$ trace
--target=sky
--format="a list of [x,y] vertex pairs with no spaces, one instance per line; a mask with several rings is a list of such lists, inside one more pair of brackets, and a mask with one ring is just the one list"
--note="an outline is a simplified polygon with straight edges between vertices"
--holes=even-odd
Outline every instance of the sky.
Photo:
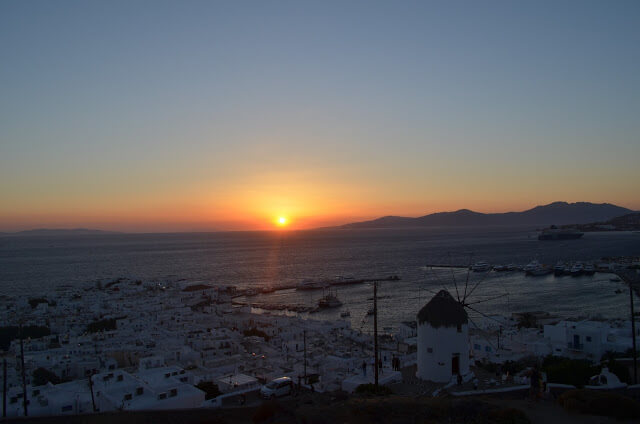
[[275,229],[278,217],[287,218],[287,228],[310,228],[390,215],[414,216],[466,208],[482,212],[518,211],[555,201],[609,202],[640,211],[640,2],[634,1],[334,1],[19,1],[0,1],[0,232],[36,228],[95,228],[125,231],[187,231]]

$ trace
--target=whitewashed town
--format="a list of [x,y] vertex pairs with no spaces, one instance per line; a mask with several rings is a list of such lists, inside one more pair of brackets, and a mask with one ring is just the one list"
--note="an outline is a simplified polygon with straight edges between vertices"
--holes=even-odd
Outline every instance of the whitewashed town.
[[[628,385],[600,363],[605,355],[629,356],[633,345],[631,320],[572,320],[538,311],[514,313],[510,316],[489,315],[471,322],[464,300],[445,290],[436,291],[421,309],[415,311],[416,321],[398,322],[393,333],[382,333],[374,340],[373,334],[354,328],[347,319],[325,320],[253,309],[250,304],[233,304],[236,288],[199,281],[149,282],[124,278],[84,289],[68,287],[41,298],[16,298],[5,296],[0,300],[0,322],[8,323],[3,356],[7,416],[70,415],[112,411],[239,407],[259,404],[261,398],[295,394],[301,390],[318,393],[340,391],[351,393],[363,385],[377,383],[399,394],[435,396],[445,393],[455,396],[528,390],[531,383],[531,369],[549,356],[588,360],[600,368],[586,387],[636,390],[640,387]],[[570,383],[545,382],[544,391],[574,387]],[[530,365],[514,371],[512,364],[523,361]]]

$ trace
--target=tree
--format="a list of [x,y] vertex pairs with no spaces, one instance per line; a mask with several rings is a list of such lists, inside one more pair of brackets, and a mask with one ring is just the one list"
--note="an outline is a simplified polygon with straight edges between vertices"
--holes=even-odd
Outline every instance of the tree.
[[220,395],[221,393],[217,385],[210,381],[202,381],[195,386],[195,387],[205,392],[205,401],[216,397]]
[[44,368],[41,367],[36,369],[33,373],[33,385],[38,386],[43,385],[49,382],[53,384],[58,384],[63,381],[54,373]]

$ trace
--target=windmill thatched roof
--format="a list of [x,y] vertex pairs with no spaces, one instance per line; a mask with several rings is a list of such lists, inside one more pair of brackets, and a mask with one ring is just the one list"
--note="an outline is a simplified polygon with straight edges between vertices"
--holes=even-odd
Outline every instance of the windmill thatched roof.
[[441,290],[421,309],[417,315],[418,324],[429,323],[434,329],[442,326],[447,327],[455,327],[458,325],[466,324],[468,321],[468,316],[463,306],[457,301],[445,290]]

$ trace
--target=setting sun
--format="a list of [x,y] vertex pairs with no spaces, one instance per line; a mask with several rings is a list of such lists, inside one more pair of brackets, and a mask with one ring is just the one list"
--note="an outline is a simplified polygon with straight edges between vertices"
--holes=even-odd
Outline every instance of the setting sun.
[[280,226],[284,226],[287,225],[288,221],[286,217],[280,216],[277,220],[277,224]]

